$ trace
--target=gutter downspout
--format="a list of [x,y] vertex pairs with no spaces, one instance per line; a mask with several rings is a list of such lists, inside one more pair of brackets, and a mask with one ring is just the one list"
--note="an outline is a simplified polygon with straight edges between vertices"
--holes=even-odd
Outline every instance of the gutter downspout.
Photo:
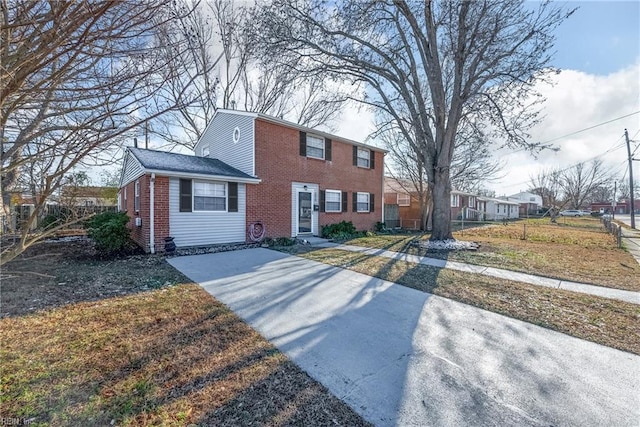
[[154,219],[155,215],[154,201],[155,197],[154,195],[155,191],[155,173],[152,172],[150,182],[150,217],[149,221],[150,227],[150,244],[149,242],[150,253],[153,254],[155,253],[155,223]]

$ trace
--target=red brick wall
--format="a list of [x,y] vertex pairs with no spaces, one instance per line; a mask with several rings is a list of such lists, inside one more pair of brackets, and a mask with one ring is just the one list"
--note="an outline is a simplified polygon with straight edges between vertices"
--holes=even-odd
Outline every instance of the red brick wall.
[[[348,212],[338,213],[319,213],[319,233],[324,225],[344,220],[353,222],[357,229],[362,230],[372,229],[377,222],[382,220],[382,201],[383,153],[375,152],[375,169],[366,169],[353,166],[353,145],[332,139],[332,161],[326,161],[300,156],[299,151],[299,130],[257,119],[255,124],[256,174],[262,181],[259,185],[247,185],[247,223],[258,220],[262,221],[266,226],[267,236],[272,237],[290,236],[292,224],[291,187],[292,182],[318,184],[320,190],[333,189],[348,192]],[[374,194],[375,211],[370,213],[352,212],[352,192],[368,192]]]
[[[135,211],[135,180],[130,183],[126,186],[127,192],[127,200],[124,199],[124,187],[120,189],[121,193],[122,209],[126,210],[130,219],[128,226],[131,231],[130,237],[147,252],[151,251],[149,245],[150,237],[150,175],[144,175],[138,178],[140,182],[140,208],[139,213]],[[154,202],[154,206],[155,234],[154,239],[156,252],[164,252],[164,238],[169,236],[169,178],[164,176],[156,176],[154,189],[155,193]],[[135,218],[140,217],[142,221],[142,225],[138,228],[135,224]]]

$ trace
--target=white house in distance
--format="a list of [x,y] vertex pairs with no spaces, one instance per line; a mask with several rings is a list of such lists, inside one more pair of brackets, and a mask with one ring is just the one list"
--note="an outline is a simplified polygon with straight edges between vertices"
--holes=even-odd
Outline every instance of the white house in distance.
[[484,216],[483,220],[492,221],[498,221],[508,219],[519,219],[519,209],[521,205],[518,201],[513,201],[502,199],[479,196],[477,198],[478,204],[483,207]]
[[507,199],[511,201],[517,201],[520,205],[520,215],[524,217],[530,214],[535,214],[543,205],[543,201],[541,196],[533,193],[527,192],[522,192],[507,196]]

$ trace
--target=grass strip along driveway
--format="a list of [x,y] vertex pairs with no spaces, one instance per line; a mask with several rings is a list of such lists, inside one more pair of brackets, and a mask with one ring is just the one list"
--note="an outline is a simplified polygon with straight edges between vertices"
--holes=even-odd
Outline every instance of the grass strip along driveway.
[[502,314],[587,340],[640,355],[640,306],[631,303],[562,290],[542,287],[469,273],[450,270],[336,249],[322,249],[297,254],[302,257],[369,275]]
[[[29,254],[9,264],[3,274],[3,291],[14,297],[22,294],[23,300],[13,299],[0,320],[0,355],[1,377],[0,415],[4,419],[27,419],[32,426],[93,425],[145,426],[150,425],[184,426],[239,425],[368,425],[363,419],[300,369],[244,322],[200,287],[191,283],[159,257],[134,257],[114,261],[80,260],[69,257],[70,249],[61,245],[46,251],[49,256]],[[40,311],[23,315],[38,303]],[[113,290],[126,295],[112,297]]]
[[553,278],[631,291],[640,291],[640,265],[626,250],[617,248],[614,237],[606,232],[601,223],[595,218],[559,218],[557,224],[550,224],[549,219],[535,220],[523,220],[503,225],[495,225],[471,228],[453,233],[456,239],[477,242],[481,244],[479,251],[428,252],[413,244],[418,239],[427,240],[430,235],[380,235],[350,240],[344,243],[352,245],[402,252],[423,256],[505,269]]

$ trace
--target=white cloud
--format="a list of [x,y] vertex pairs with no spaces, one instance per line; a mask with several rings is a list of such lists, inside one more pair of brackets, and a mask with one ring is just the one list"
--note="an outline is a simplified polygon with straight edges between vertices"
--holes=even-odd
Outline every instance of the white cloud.
[[[540,91],[547,99],[544,105],[544,120],[531,130],[532,141],[548,141],[640,110],[640,62],[632,66],[606,76],[591,75],[580,71],[567,70],[554,77],[555,85],[551,87],[541,87]],[[561,150],[557,152],[547,151],[540,154],[537,159],[526,153],[521,152],[515,153],[501,152],[501,157],[507,165],[504,179],[490,185],[498,194],[513,193],[527,188],[529,178],[545,168],[554,167],[565,168],[580,162],[588,161],[597,156],[605,162],[612,172],[622,176],[627,167],[627,154],[622,135],[626,127],[631,137],[640,130],[640,113],[552,142]],[[639,164],[633,176],[638,176]]]

